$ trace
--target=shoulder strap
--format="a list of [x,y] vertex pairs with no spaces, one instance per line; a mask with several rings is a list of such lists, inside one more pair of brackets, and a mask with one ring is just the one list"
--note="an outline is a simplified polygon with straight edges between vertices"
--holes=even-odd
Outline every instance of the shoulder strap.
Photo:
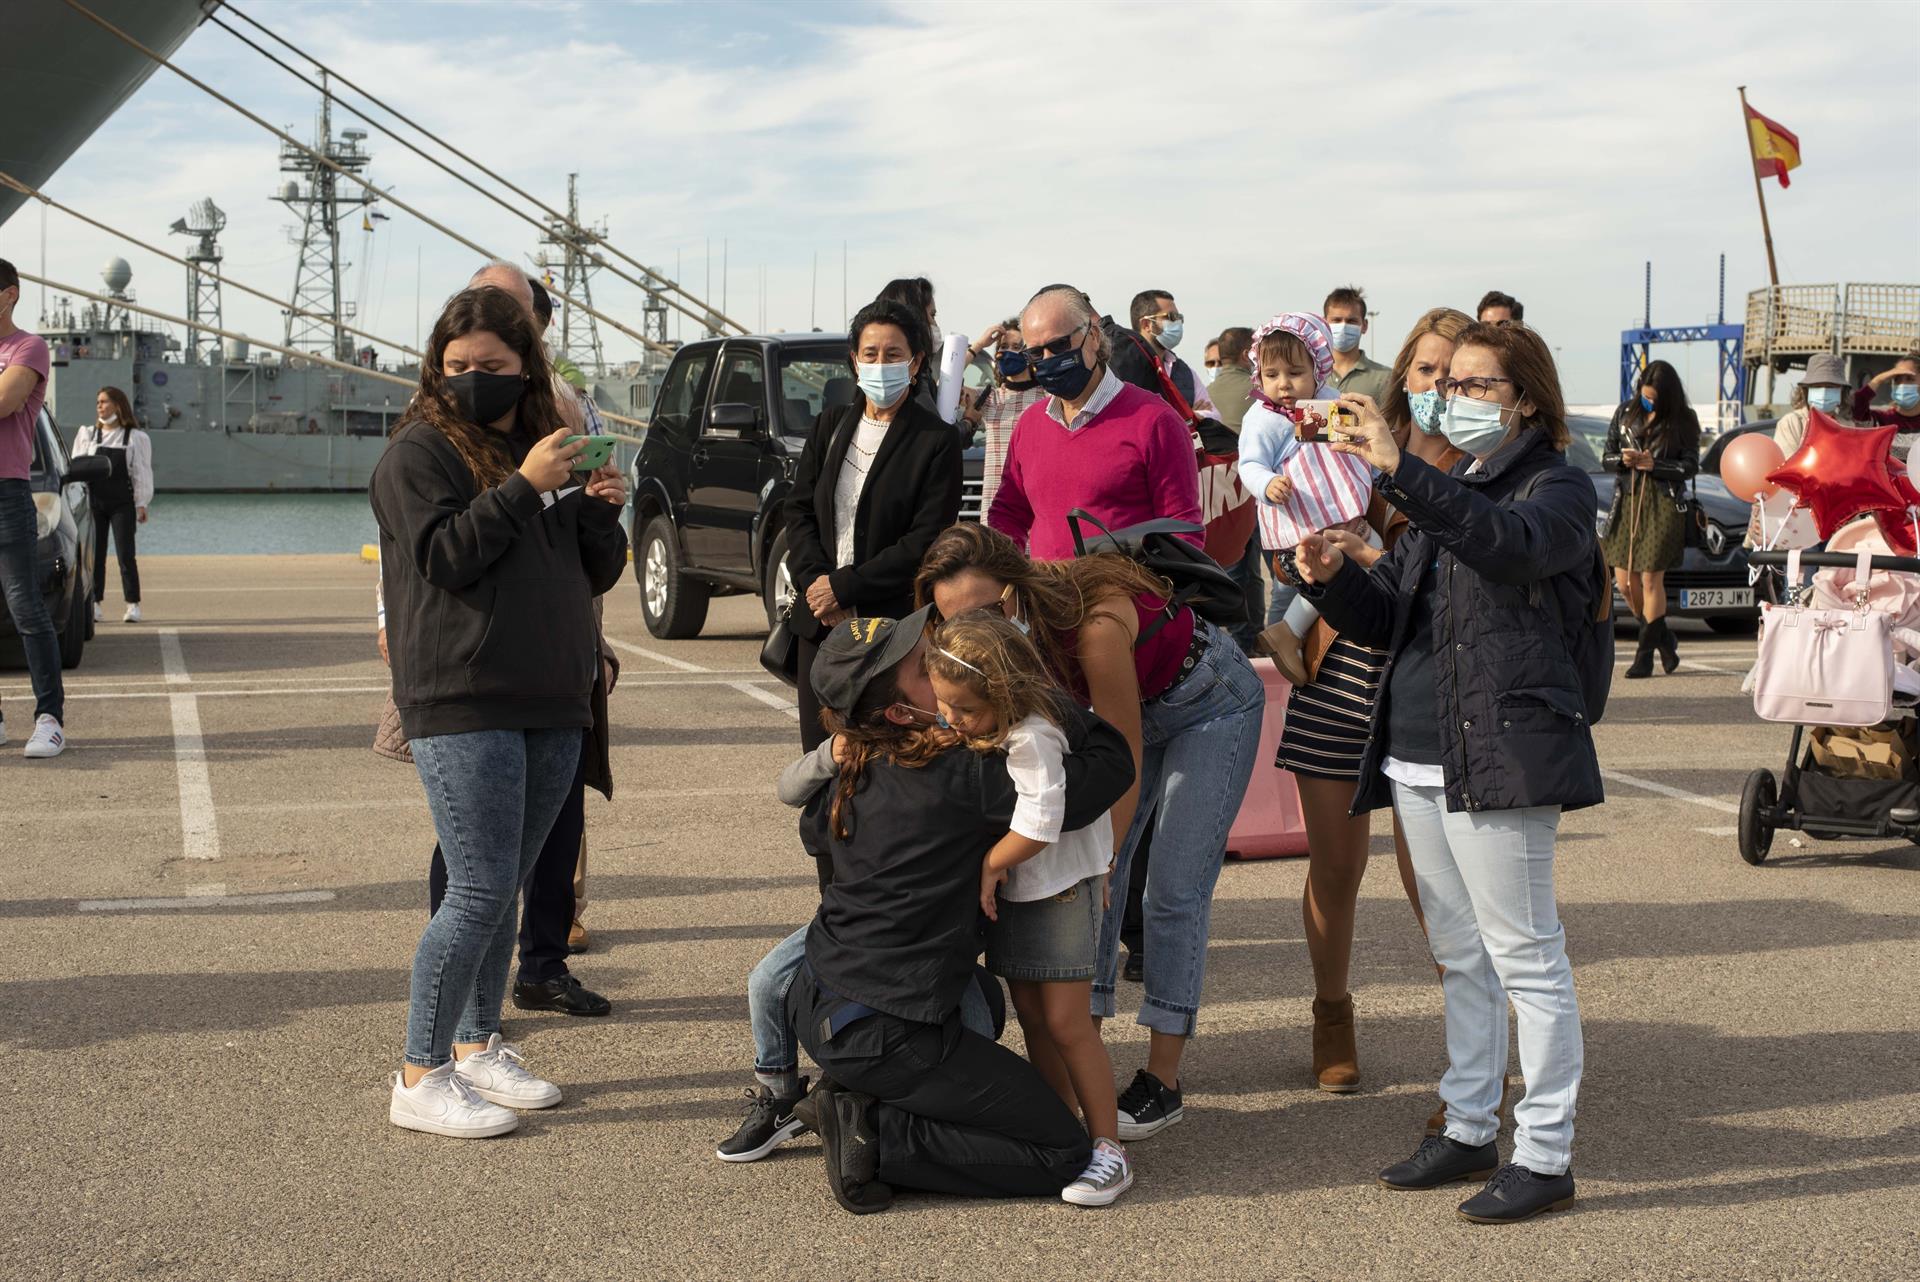
[[1125,334],[1150,362],[1162,389],[1163,396],[1190,427],[1195,421],[1195,414],[1188,402],[1171,379],[1160,359],[1156,356],[1136,331],[1128,330]]

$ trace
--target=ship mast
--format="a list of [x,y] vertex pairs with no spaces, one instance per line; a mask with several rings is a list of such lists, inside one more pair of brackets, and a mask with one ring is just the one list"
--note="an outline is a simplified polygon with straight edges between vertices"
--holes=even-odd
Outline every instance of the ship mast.
[[339,224],[342,210],[373,203],[378,197],[357,183],[341,190],[338,171],[320,160],[316,152],[340,168],[356,175],[371,162],[364,145],[365,131],[349,129],[336,141],[331,131],[331,97],[323,71],[321,100],[312,152],[284,141],[281,148],[280,171],[292,175],[273,196],[301,219],[288,236],[299,249],[290,309],[286,319],[284,346],[353,361],[352,341],[339,322],[354,318],[356,306],[341,297],[342,268]]
[[[576,173],[568,173],[566,218],[545,218],[547,230],[541,241],[542,249],[536,261],[551,283],[553,268],[560,269],[559,292],[592,308],[590,277],[604,262],[590,247],[606,236],[605,221],[596,226],[580,222]],[[596,323],[590,311],[576,318],[573,307],[562,305],[559,309],[560,333],[557,353],[598,378],[605,376],[604,352]],[[549,250],[559,250],[558,262]]]

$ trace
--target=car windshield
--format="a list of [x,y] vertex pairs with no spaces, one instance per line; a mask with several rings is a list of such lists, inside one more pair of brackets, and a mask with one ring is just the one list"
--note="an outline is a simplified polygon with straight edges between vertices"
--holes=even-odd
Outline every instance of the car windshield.
[[832,347],[808,347],[782,350],[780,357],[780,379],[783,402],[782,427],[786,435],[806,435],[822,410],[852,403],[854,383],[844,350]]
[[1601,464],[1609,422],[1597,417],[1586,415],[1570,415],[1567,421],[1572,436],[1567,453],[1570,460],[1590,474],[1599,474],[1605,471]]

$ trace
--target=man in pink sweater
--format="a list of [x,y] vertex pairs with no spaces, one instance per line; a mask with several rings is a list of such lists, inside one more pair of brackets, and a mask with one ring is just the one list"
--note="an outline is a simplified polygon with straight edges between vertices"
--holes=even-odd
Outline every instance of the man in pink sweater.
[[[1021,316],[1021,331],[1036,381],[1048,397],[1025,410],[1013,432],[999,486],[986,519],[989,526],[1023,545],[1035,559],[1066,559],[1075,553],[1066,514],[1081,507],[1115,530],[1152,519],[1169,517],[1201,525],[1197,459],[1189,429],[1163,399],[1122,382],[1108,367],[1105,336],[1087,296],[1071,286],[1056,285],[1036,293]],[[1199,547],[1203,538],[1197,533],[1186,536]]]

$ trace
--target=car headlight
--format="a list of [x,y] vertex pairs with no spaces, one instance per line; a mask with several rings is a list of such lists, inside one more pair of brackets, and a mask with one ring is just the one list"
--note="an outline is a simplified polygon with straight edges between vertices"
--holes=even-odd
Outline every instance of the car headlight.
[[62,521],[65,507],[58,493],[34,493],[33,498],[36,514],[36,539],[44,539],[49,537]]

